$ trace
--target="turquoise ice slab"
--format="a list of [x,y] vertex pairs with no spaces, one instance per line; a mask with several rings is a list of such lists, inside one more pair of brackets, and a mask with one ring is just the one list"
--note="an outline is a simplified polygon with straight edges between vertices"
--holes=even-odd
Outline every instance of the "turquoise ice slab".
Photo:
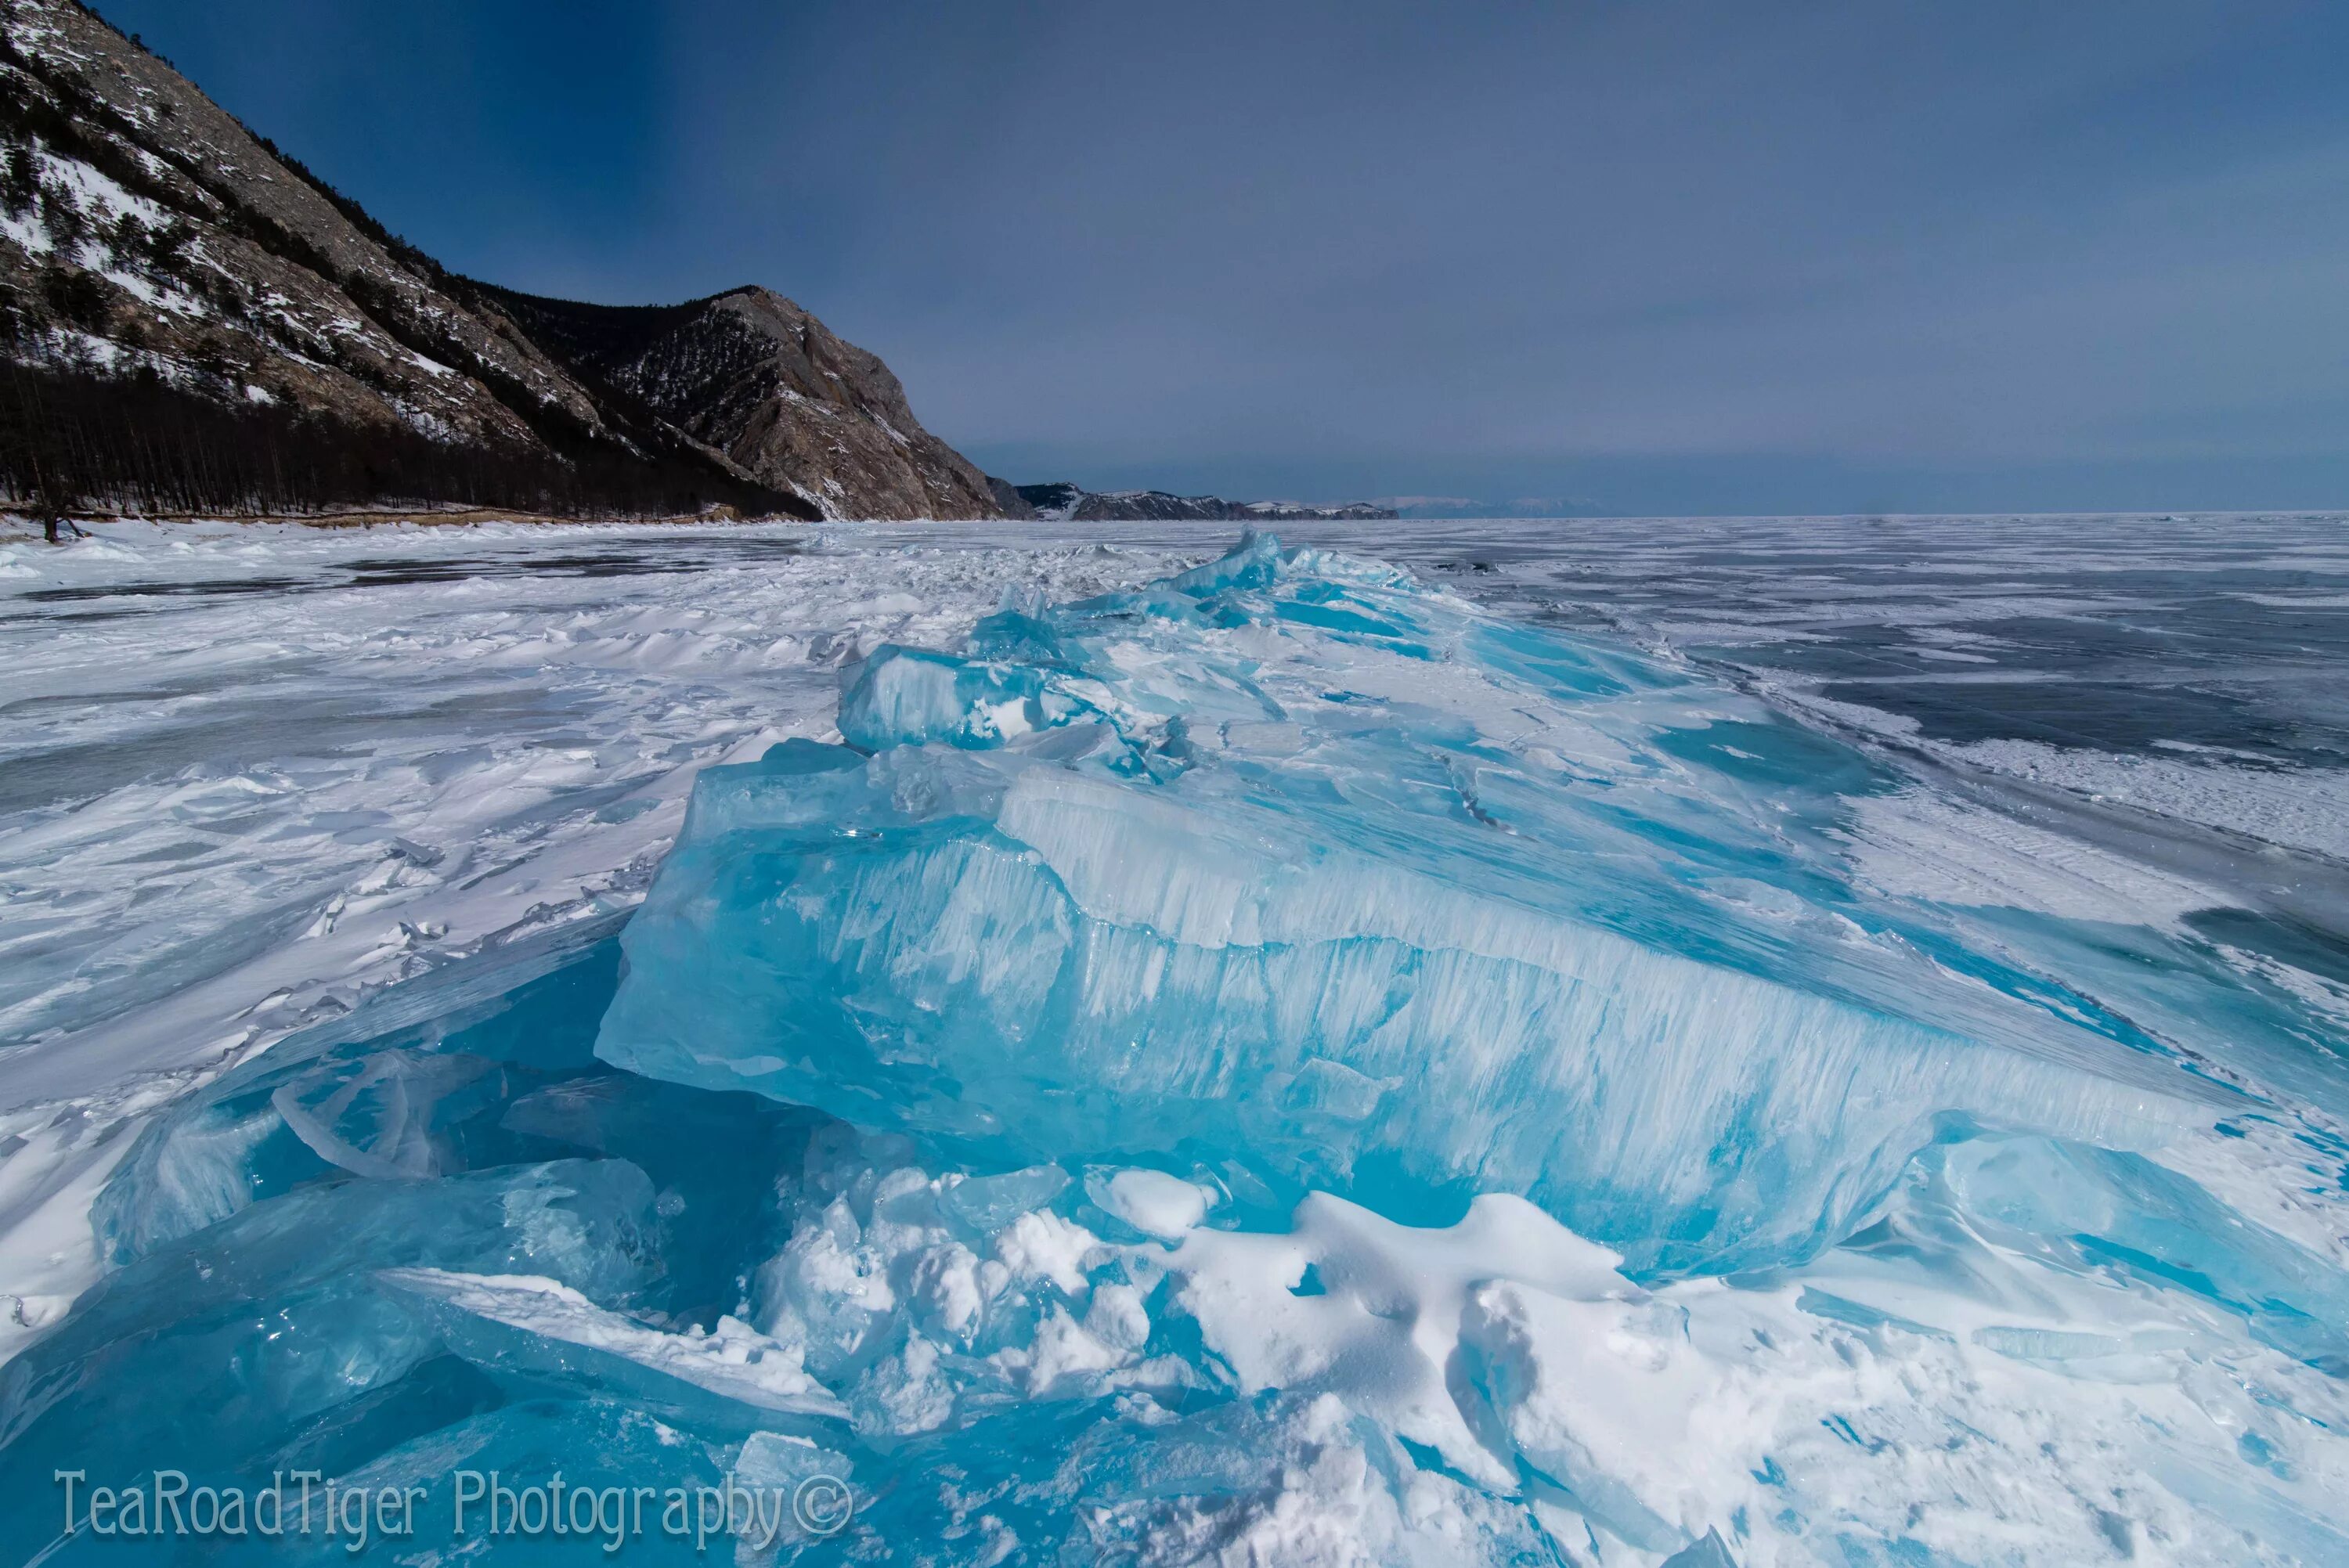
[[706,1088],[746,1088],[1006,1167],[1084,1158],[1199,1161],[1238,1193],[1328,1187],[1413,1213],[1464,1191],[1515,1191],[1651,1272],[1737,1267],[1796,1258],[1837,1237],[1950,1118],[2130,1148],[2199,1117],[2215,1095],[2124,1019],[1855,886],[1831,834],[1850,797],[1890,787],[1881,767],[1677,665],[1490,617],[1389,568],[1258,540],[1150,590],[992,616],[960,654],[882,648],[843,696],[840,747],[789,741],[758,762],[704,773],[680,839],[623,941],[627,965],[596,1051],[629,1071]]

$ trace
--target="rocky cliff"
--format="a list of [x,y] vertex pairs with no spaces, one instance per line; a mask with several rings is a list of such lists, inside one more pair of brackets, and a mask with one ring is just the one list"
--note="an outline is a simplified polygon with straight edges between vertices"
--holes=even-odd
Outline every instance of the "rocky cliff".
[[616,308],[546,299],[486,287],[478,292],[569,367],[625,394],[766,484],[799,495],[828,516],[889,519],[992,517],[1001,512],[987,477],[916,421],[897,379],[879,357],[842,339],[794,303],[764,288],[746,287],[682,305]]
[[567,511],[679,511],[717,504],[811,517],[989,517],[1001,511],[985,477],[919,426],[887,367],[777,294],[748,288],[682,305],[621,309],[536,299],[453,275],[238,122],[165,63],[70,0],[5,0],[0,14],[0,500],[171,509],[295,511],[378,500],[466,502]]

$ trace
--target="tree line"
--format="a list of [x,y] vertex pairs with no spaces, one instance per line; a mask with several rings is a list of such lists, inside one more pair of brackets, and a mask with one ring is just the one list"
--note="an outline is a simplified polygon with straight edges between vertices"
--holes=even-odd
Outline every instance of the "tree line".
[[746,512],[812,513],[807,504],[694,463],[605,449],[557,455],[441,443],[396,425],[351,425],[275,405],[228,405],[174,385],[149,367],[117,376],[68,366],[15,361],[0,373],[0,493],[11,506],[43,512],[104,511],[296,514],[386,502],[427,507],[454,504],[555,514],[684,515],[720,503]]

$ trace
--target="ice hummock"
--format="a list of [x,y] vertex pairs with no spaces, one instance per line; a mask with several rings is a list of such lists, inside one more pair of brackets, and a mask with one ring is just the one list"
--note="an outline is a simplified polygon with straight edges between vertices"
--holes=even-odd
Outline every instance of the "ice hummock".
[[[588,1054],[614,982],[615,940],[585,932],[486,995],[459,980],[397,994],[236,1071],[150,1130],[101,1205],[119,1267],[64,1327],[0,1370],[0,1528],[37,1543],[54,1528],[53,1459],[122,1474],[167,1456],[203,1485],[311,1467],[369,1486],[423,1487],[424,1547],[450,1550],[451,1470],[496,1468],[514,1484],[758,1484],[822,1470],[854,1485],[854,1525],[830,1546],[800,1536],[737,1562],[1746,1564],[2337,1561],[2344,1545],[2329,1501],[2349,1480],[2340,1268],[2230,1211],[2205,1186],[2138,1156],[2034,1132],[1952,1134],[1908,1160],[1865,1228],[1804,1263],[1649,1285],[1525,1198],[1488,1191],[1444,1225],[1413,1225],[1326,1191],[1264,1220],[1202,1168],[1056,1162],[1007,1171],[926,1159],[913,1141],[744,1094],[693,1090],[616,1069]],[[356,1097],[326,1121],[337,1085],[417,1084],[396,1118]],[[2289,1145],[2248,1119],[2180,1139],[2224,1150]],[[331,1161],[320,1148],[421,1150],[414,1167]],[[561,1563],[578,1544],[513,1541],[488,1560]],[[719,1561],[657,1537],[626,1549],[648,1562]]]
[[1166,583],[1060,606],[1016,605],[981,623],[960,654],[882,647],[843,696],[840,746],[787,741],[759,762],[705,772],[679,841],[624,939],[628,966],[597,1051],[630,1071],[707,1088],[748,1088],[1007,1167],[1057,1160],[1193,1160],[1278,1211],[1309,1188],[1372,1193],[1402,1213],[1440,1211],[1447,1192],[1514,1191],[1653,1273],[1787,1262],[1844,1234],[1913,1153],[1952,1126],[2018,1126],[2125,1148],[2158,1139],[2209,1095],[2123,1024],[1989,956],[1949,954],[1941,933],[1856,885],[1828,830],[1847,793],[1885,789],[1868,760],[1665,663],[1486,616],[1389,568],[1259,539]]

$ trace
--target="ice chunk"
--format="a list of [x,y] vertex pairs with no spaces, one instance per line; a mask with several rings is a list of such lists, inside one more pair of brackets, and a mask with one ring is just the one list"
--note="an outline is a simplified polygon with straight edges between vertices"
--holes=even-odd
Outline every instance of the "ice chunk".
[[853,743],[871,747],[936,740],[965,747],[985,747],[1080,720],[1096,711],[1080,698],[1049,682],[1045,671],[1017,665],[967,661],[887,645],[874,654],[843,700],[838,722],[842,734]]
[[[1327,1194],[1308,1199],[1283,1229],[1230,1232],[1192,1226],[1174,1238],[1089,1247],[1090,1307],[1065,1296],[1022,1318],[989,1305],[981,1340],[1019,1325],[984,1361],[937,1337],[911,1292],[868,1298],[867,1335],[904,1346],[858,1374],[859,1431],[891,1435],[895,1483],[878,1486],[866,1528],[1097,1552],[1151,1538],[1166,1562],[1216,1561],[1210,1542],[1247,1540],[1273,1553],[1325,1551],[1340,1561],[1513,1562],[1557,1547],[1595,1561],[1807,1562],[1823,1534],[1853,1561],[2094,1561],[2118,1542],[2176,1540],[2212,1561],[2323,1560],[2322,1475],[2342,1473],[2326,1423],[2344,1410],[2335,1378],[2248,1343],[2152,1275],[2097,1280],[2053,1253],[2068,1217],[2018,1210],[2028,1168],[1964,1139],[1919,1158],[1889,1219],[1811,1264],[1737,1283],[1696,1279],[1648,1291],[1621,1274],[1615,1253],[1575,1235],[1521,1199],[1489,1194],[1452,1227],[1405,1227]],[[908,1280],[952,1243],[905,1222],[954,1185],[898,1169],[852,1181],[899,1216],[874,1230],[867,1279]],[[1044,1424],[1043,1408],[1119,1388],[1075,1429]],[[1137,1375],[1171,1350],[1190,1370],[1171,1384]],[[1022,1460],[1066,1451],[1061,1472],[1042,1486]],[[2189,1468],[2191,1479],[2147,1480],[2160,1453]],[[966,1480],[924,1504],[935,1464]],[[2202,1509],[2253,1522],[2241,1536],[2205,1522]],[[1957,1155],[1990,1174],[1951,1181]],[[1106,1194],[1127,1171],[1098,1171],[1090,1185]],[[1067,1222],[1037,1210],[1011,1231]]]
[[[450,1307],[442,1336],[483,1366],[572,1377],[627,1389],[635,1405],[657,1410],[677,1404],[678,1394],[661,1389],[663,1380],[674,1380],[743,1406],[747,1422],[783,1415],[845,1417],[844,1407],[805,1372],[798,1348],[780,1345],[734,1318],[723,1316],[708,1332],[667,1333],[598,1306],[579,1291],[544,1276],[482,1276],[430,1268],[383,1270],[378,1280],[397,1290]],[[468,1319],[512,1333],[474,1333]],[[639,1367],[655,1376],[633,1375]]]
[[[682,838],[623,939],[629,967],[600,1032],[598,1054],[630,1070],[707,1088],[742,1088],[1009,1163],[1095,1159],[1157,1163],[1181,1150],[1250,1169],[1290,1194],[1317,1184],[1427,1208],[1457,1188],[1519,1191],[1650,1270],[1743,1266],[1801,1254],[1839,1236],[1949,1116],[2132,1147],[2158,1140],[2213,1091],[2164,1063],[2148,1042],[1996,954],[1965,952],[1856,883],[1828,832],[1838,798],[1801,787],[1882,788],[1869,766],[1672,668],[1491,619],[1382,567],[1254,541],[1225,561],[1152,589],[1021,615],[987,631],[985,657],[884,651],[843,698],[843,730],[874,756],[801,743],[758,764],[704,773]],[[1736,746],[1692,744],[1734,715]]]
[[581,1041],[611,996],[619,958],[606,922],[523,944],[481,963],[455,965],[379,995],[349,1015],[303,1031],[177,1103],[147,1128],[99,1196],[93,1217],[102,1252],[125,1264],[261,1201],[347,1171],[386,1181],[451,1174],[473,1165],[546,1157],[546,1149],[525,1150],[483,1129],[503,1111],[499,1100],[549,1074],[594,1066]]
[[[350,1537],[288,1535],[276,1543],[294,1561],[320,1564],[404,1557],[421,1564],[465,1563],[492,1542],[489,1561],[548,1567],[590,1561],[722,1563],[740,1537],[725,1530],[722,1492],[732,1450],[616,1399],[522,1399],[465,1413],[339,1472],[338,1479],[352,1488],[418,1490],[413,1537],[378,1537],[364,1554],[352,1553]],[[564,1503],[581,1489],[602,1495],[602,1528],[527,1533],[520,1527],[543,1515],[559,1480]],[[469,1494],[461,1534],[456,1529],[460,1471],[472,1471],[484,1493],[490,1470],[515,1495],[535,1490],[540,1499],[517,1521],[513,1504],[501,1502],[500,1533],[491,1533],[487,1495]],[[705,1488],[711,1497],[706,1552],[696,1553],[697,1506]],[[682,1518],[663,1518],[672,1487],[687,1495]],[[644,1484],[658,1490],[637,1509],[633,1489]],[[595,1515],[583,1508],[582,1522],[593,1526]]]
[[1209,1197],[1198,1185],[1166,1173],[1149,1170],[1132,1170],[1110,1175],[1091,1189],[1102,1207],[1136,1229],[1164,1240],[1178,1237],[1198,1225],[1207,1211]]
[[850,1483],[855,1470],[849,1457],[798,1435],[762,1431],[752,1434],[744,1443],[730,1475],[735,1486],[752,1501],[745,1505],[743,1527],[737,1531],[734,1549],[736,1568],[760,1568],[797,1562],[802,1551],[816,1542],[840,1540],[852,1550],[880,1539],[870,1532],[863,1541],[852,1532],[860,1499]]
[[[1615,1258],[1516,1198],[1484,1197],[1452,1228],[1401,1227],[1336,1198],[1309,1198],[1286,1230],[1257,1233],[1193,1230],[1171,1253],[1137,1247],[1133,1265],[1166,1273],[1172,1305],[1196,1325],[1202,1345],[1260,1399],[1328,1403],[1323,1428],[1392,1435],[1413,1459],[1386,1470],[1401,1501],[1430,1470],[1529,1503],[1552,1539],[1599,1560],[1812,1562],[1824,1536],[1847,1561],[2096,1562],[2142,1541],[2173,1541],[2186,1555],[2226,1562],[2323,1561],[2337,1542],[2318,1475],[2349,1475],[2328,1424],[2346,1409],[2336,1377],[2254,1346],[2211,1320],[2201,1303],[2149,1274],[2097,1279],[2058,1253],[2068,1215],[2023,1216],[2034,1176],[1992,1144],[1961,1141],[1920,1158],[1887,1222],[1809,1265],[1736,1283],[1691,1279],[1649,1292],[1619,1274]],[[1991,1172],[1950,1181],[1941,1154]],[[2248,1232],[2235,1243],[2257,1254],[2279,1239]],[[1174,1484],[1213,1496],[1220,1488],[1194,1474]],[[1297,1479],[1294,1508],[1308,1511],[1314,1489]],[[1996,1224],[2005,1241],[1987,1247],[1977,1233]]]
[[109,1262],[129,1262],[164,1243],[230,1217],[253,1201],[258,1152],[273,1139],[285,1135],[285,1122],[271,1107],[240,1109],[215,1103],[189,1107],[144,1137],[98,1198],[92,1215],[93,1228],[110,1253]]
[[274,1089],[270,1102],[290,1130],[322,1159],[361,1176],[391,1181],[437,1174],[444,1164],[430,1134],[435,1115],[448,1115],[440,1103],[478,1081],[492,1065],[477,1057],[393,1050],[343,1063]]
[[1098,1424],[1075,1447],[1054,1480],[1089,1503],[1063,1525],[1062,1561],[1136,1562],[1182,1568],[1226,1563],[1275,1563],[1352,1568],[1491,1568],[1558,1561],[1557,1550],[1522,1504],[1463,1483],[1331,1398],[1291,1396],[1221,1406],[1203,1412]]
[[0,1369],[0,1455],[72,1454],[128,1475],[175,1454],[228,1470],[258,1464],[305,1429],[347,1419],[354,1406],[401,1384],[441,1353],[429,1316],[376,1284],[376,1269],[419,1266],[471,1274],[544,1275],[604,1302],[628,1303],[652,1281],[655,1194],[642,1171],[622,1161],[523,1164],[426,1182],[347,1181],[273,1197],[149,1253],[108,1276],[58,1330]]

